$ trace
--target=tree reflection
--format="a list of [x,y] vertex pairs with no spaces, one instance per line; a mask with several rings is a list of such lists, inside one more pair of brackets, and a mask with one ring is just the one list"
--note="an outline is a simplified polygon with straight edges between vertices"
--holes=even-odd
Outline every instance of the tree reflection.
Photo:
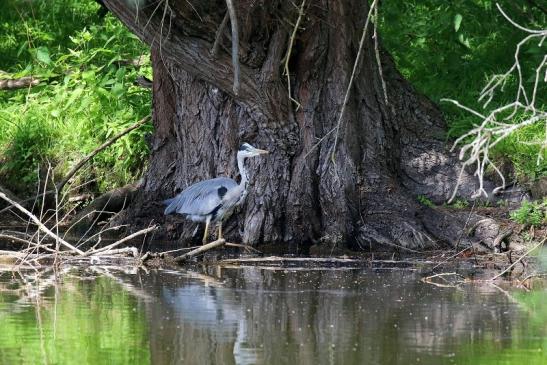
[[439,288],[420,282],[412,271],[314,270],[299,271],[283,270],[206,268],[191,270],[163,270],[147,272],[135,269],[129,272],[97,267],[84,270],[74,269],[53,276],[50,270],[31,280],[24,276],[0,274],[0,363],[34,363],[40,359],[62,363],[64,359],[93,359],[97,364],[109,360],[137,363],[178,364],[256,364],[306,364],[329,363],[335,364],[494,363],[509,359],[530,364],[544,362],[540,350],[546,342],[545,308],[537,303],[545,302],[545,291],[512,294],[491,286],[463,286],[459,288]]

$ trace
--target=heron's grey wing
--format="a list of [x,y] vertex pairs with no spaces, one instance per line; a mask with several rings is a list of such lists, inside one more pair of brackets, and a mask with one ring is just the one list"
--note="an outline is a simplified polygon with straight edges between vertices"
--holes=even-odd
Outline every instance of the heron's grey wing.
[[194,215],[207,215],[220,205],[223,197],[226,193],[238,185],[233,179],[223,177],[202,181],[192,185],[175,197],[163,202],[167,205],[164,214],[170,214],[174,212],[181,214]]

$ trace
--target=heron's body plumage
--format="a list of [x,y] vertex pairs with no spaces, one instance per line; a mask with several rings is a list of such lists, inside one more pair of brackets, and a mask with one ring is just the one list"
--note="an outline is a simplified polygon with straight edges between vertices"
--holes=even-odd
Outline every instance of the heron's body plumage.
[[240,148],[237,155],[238,168],[241,176],[241,180],[239,184],[234,180],[226,177],[219,177],[199,182],[190,186],[173,198],[165,200],[164,203],[167,206],[164,212],[165,216],[172,213],[182,214],[193,221],[206,223],[205,232],[203,241],[205,242],[207,236],[208,228],[210,223],[219,223],[219,239],[221,236],[221,232],[222,221],[231,215],[235,207],[239,205],[245,198],[247,194],[248,177],[244,164],[244,159],[267,153],[267,151],[257,149],[244,142]]
[[218,177],[193,184],[175,197],[164,202],[167,206],[164,213],[166,214],[177,213],[188,216],[191,220],[198,222],[206,222],[207,216],[211,216],[211,221],[216,222],[219,217],[224,217],[226,212],[231,212],[240,201],[244,191],[233,179],[225,177]]

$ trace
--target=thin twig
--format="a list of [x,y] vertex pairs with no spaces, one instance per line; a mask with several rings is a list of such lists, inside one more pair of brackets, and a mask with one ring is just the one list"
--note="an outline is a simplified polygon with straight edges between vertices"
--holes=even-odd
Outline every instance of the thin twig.
[[14,236],[4,234],[0,234],[0,238],[6,239],[19,242],[27,244],[36,248],[43,249],[50,252],[55,253],[56,251],[48,247],[44,244],[40,244],[29,240]]
[[297,100],[292,97],[291,86],[290,74],[289,67],[289,63],[293,46],[297,31],[298,31],[304,12],[304,8],[306,0],[303,0],[300,6],[297,20],[290,37],[284,64],[284,73],[287,78],[287,83],[288,93],[289,99],[297,105],[296,112],[302,106]]
[[247,245],[232,243],[226,242],[224,246],[231,247],[241,248],[247,251],[251,251],[260,254],[262,254],[263,253],[259,250],[251,246]]
[[85,253],[72,245],[56,235],[52,232],[44,225],[40,221],[38,218],[22,206],[16,202],[10,199],[4,194],[0,192],[0,198],[1,198],[9,202],[13,206],[29,217],[38,227],[42,231],[54,239],[58,240],[58,242],[70,250],[78,254],[82,255]]
[[[383,73],[379,48],[379,44],[377,30],[377,24],[379,20],[378,13],[378,6],[375,6],[374,11],[373,34],[375,54],[377,63],[379,76],[381,81],[384,98],[385,105],[389,107],[389,102],[387,92],[387,88],[385,80],[383,76]],[[396,109],[392,108],[393,112]]]
[[227,11],[222,21],[217,30],[214,43],[210,52],[213,57],[215,57],[218,55],[218,51],[222,38],[224,31],[225,28],[229,19],[229,12]]
[[145,229],[143,229],[132,234],[117,241],[110,245],[101,248],[96,250],[89,250],[84,253],[83,256],[98,255],[96,254],[101,253],[109,251],[125,242],[126,242],[134,238],[152,231],[156,230],[159,226],[152,226]]

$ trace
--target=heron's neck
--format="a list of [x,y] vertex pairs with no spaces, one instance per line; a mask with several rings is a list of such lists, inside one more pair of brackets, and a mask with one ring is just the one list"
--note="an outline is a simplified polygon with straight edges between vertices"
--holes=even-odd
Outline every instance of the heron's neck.
[[238,156],[237,159],[238,166],[239,172],[241,176],[240,186],[246,188],[248,183],[248,175],[244,163],[245,158],[242,156]]

